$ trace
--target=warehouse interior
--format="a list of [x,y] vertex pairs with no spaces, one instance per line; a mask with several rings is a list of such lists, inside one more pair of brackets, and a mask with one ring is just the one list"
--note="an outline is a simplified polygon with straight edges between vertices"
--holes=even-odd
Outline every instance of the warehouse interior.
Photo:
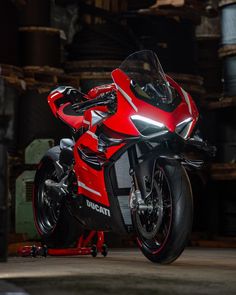
[[[47,294],[77,294],[81,292],[88,294],[108,292],[130,294],[199,294],[236,294],[235,276],[236,272],[236,132],[235,110],[236,104],[236,0],[62,0],[2,0],[0,4],[0,35],[1,39],[0,56],[0,260],[0,294],[11,292],[18,294],[38,294],[43,291]],[[215,155],[204,157],[205,165],[194,171],[188,171],[193,193],[194,211],[192,232],[186,250],[179,259],[170,266],[157,267],[140,255],[134,234],[124,235],[104,233],[109,250],[108,257],[94,259],[87,256],[42,258],[18,257],[19,247],[40,245],[40,238],[34,224],[32,197],[35,173],[39,162],[47,150],[59,144],[61,138],[71,137],[69,128],[54,117],[47,103],[47,95],[58,86],[69,85],[85,93],[96,86],[112,83],[111,71],[118,67],[125,58],[134,52],[146,49],[152,50],[156,53],[164,71],[192,96],[200,113],[198,127],[202,138],[217,148]],[[130,176],[123,173],[127,160],[124,156],[117,164],[117,173],[121,175],[123,189],[128,196],[130,188]]]

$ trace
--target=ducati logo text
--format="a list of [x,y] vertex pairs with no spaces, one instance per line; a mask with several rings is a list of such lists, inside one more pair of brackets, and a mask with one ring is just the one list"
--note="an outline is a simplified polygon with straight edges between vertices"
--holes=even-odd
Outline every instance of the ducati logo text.
[[86,200],[87,206],[92,209],[96,211],[97,211],[97,212],[110,217],[111,216],[110,214],[110,210],[103,207],[92,202],[88,200]]

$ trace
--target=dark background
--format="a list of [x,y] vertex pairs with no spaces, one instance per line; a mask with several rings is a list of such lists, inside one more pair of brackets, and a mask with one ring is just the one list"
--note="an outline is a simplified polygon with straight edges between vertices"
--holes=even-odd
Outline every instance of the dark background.
[[[31,202],[33,176],[37,162],[47,148],[58,143],[59,138],[69,136],[69,130],[53,117],[46,100],[48,92],[57,85],[71,85],[85,92],[97,85],[111,82],[110,71],[119,65],[122,60],[133,52],[142,49],[151,49],[156,52],[164,69],[193,96],[201,114],[199,124],[203,137],[218,147],[216,158],[208,161],[206,166],[200,171],[190,174],[193,188],[195,208],[193,231],[191,245],[206,245],[209,241],[216,245],[230,245],[236,241],[236,162],[236,123],[235,109],[236,89],[236,1],[185,1],[184,6],[176,7],[166,5],[157,7],[156,1],[148,0],[91,0],[85,1],[67,0],[2,0],[0,4],[0,98],[1,144],[7,147],[8,155],[2,153],[1,164],[5,170],[4,158],[8,161],[7,175],[8,189],[7,198],[10,220],[10,243],[37,238],[33,228]],[[134,244],[131,239],[111,236],[112,244],[125,246]],[[1,233],[6,226],[0,222]],[[168,0],[160,2],[168,4]]]

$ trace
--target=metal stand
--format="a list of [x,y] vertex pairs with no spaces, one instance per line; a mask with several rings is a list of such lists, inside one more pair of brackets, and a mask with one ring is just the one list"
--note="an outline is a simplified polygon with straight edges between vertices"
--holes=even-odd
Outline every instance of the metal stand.
[[[37,256],[41,256],[46,257],[47,255],[54,256],[62,256],[85,255],[91,255],[95,258],[99,252],[100,253],[105,257],[107,256],[108,252],[108,248],[106,244],[104,242],[104,232],[100,231],[99,232],[93,231],[91,231],[86,238],[82,235],[78,240],[76,248],[70,248],[60,249],[47,248],[46,246],[38,247],[34,245],[35,246],[24,246],[18,249],[18,253],[19,255],[24,257],[29,256],[35,257]],[[92,241],[92,240],[97,234],[97,243],[90,246]]]

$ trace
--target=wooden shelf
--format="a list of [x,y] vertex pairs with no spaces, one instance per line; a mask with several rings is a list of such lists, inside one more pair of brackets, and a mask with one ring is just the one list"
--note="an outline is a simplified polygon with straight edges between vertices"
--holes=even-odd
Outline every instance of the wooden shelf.
[[143,15],[151,15],[169,17],[178,17],[186,19],[189,19],[196,24],[200,24],[201,20],[200,16],[203,10],[203,5],[198,2],[195,0],[182,1],[178,0],[162,0],[161,2],[157,1],[157,3],[150,7],[146,9],[140,9],[138,12]]
[[181,7],[188,6],[195,7],[203,9],[203,4],[199,3],[199,1],[195,0],[156,0],[156,3],[151,6],[150,8],[155,9],[153,8],[166,7],[170,6],[173,7]]
[[205,100],[201,102],[201,105],[202,107],[210,110],[217,109],[232,107],[235,107],[236,105],[236,96],[232,97],[228,97],[220,98],[217,100]]
[[214,163],[209,166],[209,172],[211,179],[216,180],[236,180],[236,163]]

